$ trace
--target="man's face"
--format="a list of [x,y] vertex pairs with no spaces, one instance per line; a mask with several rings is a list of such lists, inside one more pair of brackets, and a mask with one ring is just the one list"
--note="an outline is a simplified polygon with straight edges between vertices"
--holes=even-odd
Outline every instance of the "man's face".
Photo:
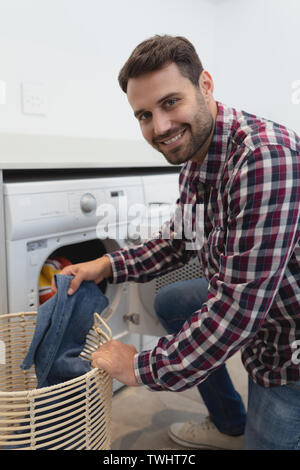
[[214,121],[200,89],[194,86],[189,79],[183,76],[175,63],[170,63],[159,70],[142,75],[136,78],[129,78],[127,92],[129,102],[140,125],[143,135],[147,142],[164,155],[168,162],[175,165],[183,163],[191,159],[197,160],[197,154],[210,136],[214,125]]

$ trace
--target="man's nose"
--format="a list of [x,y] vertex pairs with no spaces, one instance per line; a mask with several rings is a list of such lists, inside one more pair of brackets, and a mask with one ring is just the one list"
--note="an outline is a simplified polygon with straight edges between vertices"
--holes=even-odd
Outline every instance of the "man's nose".
[[154,115],[153,116],[153,130],[154,138],[167,135],[172,126],[170,118],[167,113],[158,113]]

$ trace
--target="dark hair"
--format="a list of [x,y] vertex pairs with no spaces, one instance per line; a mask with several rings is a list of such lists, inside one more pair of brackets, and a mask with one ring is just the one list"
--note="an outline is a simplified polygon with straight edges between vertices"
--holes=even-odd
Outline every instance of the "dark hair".
[[145,73],[154,71],[163,67],[166,63],[171,62],[176,63],[182,74],[182,75],[189,79],[195,86],[199,85],[198,81],[201,73],[203,71],[203,67],[194,47],[186,38],[179,36],[175,37],[167,35],[156,35],[139,44],[133,51],[129,58],[124,65],[119,73],[118,80],[122,90],[126,93],[129,79],[137,77]]

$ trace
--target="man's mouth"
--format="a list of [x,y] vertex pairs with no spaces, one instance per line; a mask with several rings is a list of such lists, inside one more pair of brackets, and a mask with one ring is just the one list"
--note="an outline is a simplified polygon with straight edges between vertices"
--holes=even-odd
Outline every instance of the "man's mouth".
[[177,134],[170,139],[162,141],[160,143],[165,145],[169,145],[174,143],[178,141],[184,134],[186,130],[187,129],[184,129],[180,131],[181,132]]

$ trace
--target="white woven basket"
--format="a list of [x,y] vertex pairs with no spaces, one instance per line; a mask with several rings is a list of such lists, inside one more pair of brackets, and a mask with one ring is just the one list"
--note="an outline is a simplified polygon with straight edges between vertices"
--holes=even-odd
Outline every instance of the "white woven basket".
[[[32,450],[46,449],[51,450],[66,449],[87,450],[106,450],[110,448],[111,436],[111,418],[112,380],[105,371],[95,368],[80,377],[50,387],[36,388],[37,384],[34,367],[28,370],[21,370],[20,366],[26,354],[32,339],[35,327],[37,312],[25,312],[0,316],[0,449],[5,450],[17,449]],[[95,313],[95,323],[87,337],[86,344],[81,354],[83,358],[90,359],[90,355],[103,343],[111,339],[111,332],[109,328],[99,315]]]

